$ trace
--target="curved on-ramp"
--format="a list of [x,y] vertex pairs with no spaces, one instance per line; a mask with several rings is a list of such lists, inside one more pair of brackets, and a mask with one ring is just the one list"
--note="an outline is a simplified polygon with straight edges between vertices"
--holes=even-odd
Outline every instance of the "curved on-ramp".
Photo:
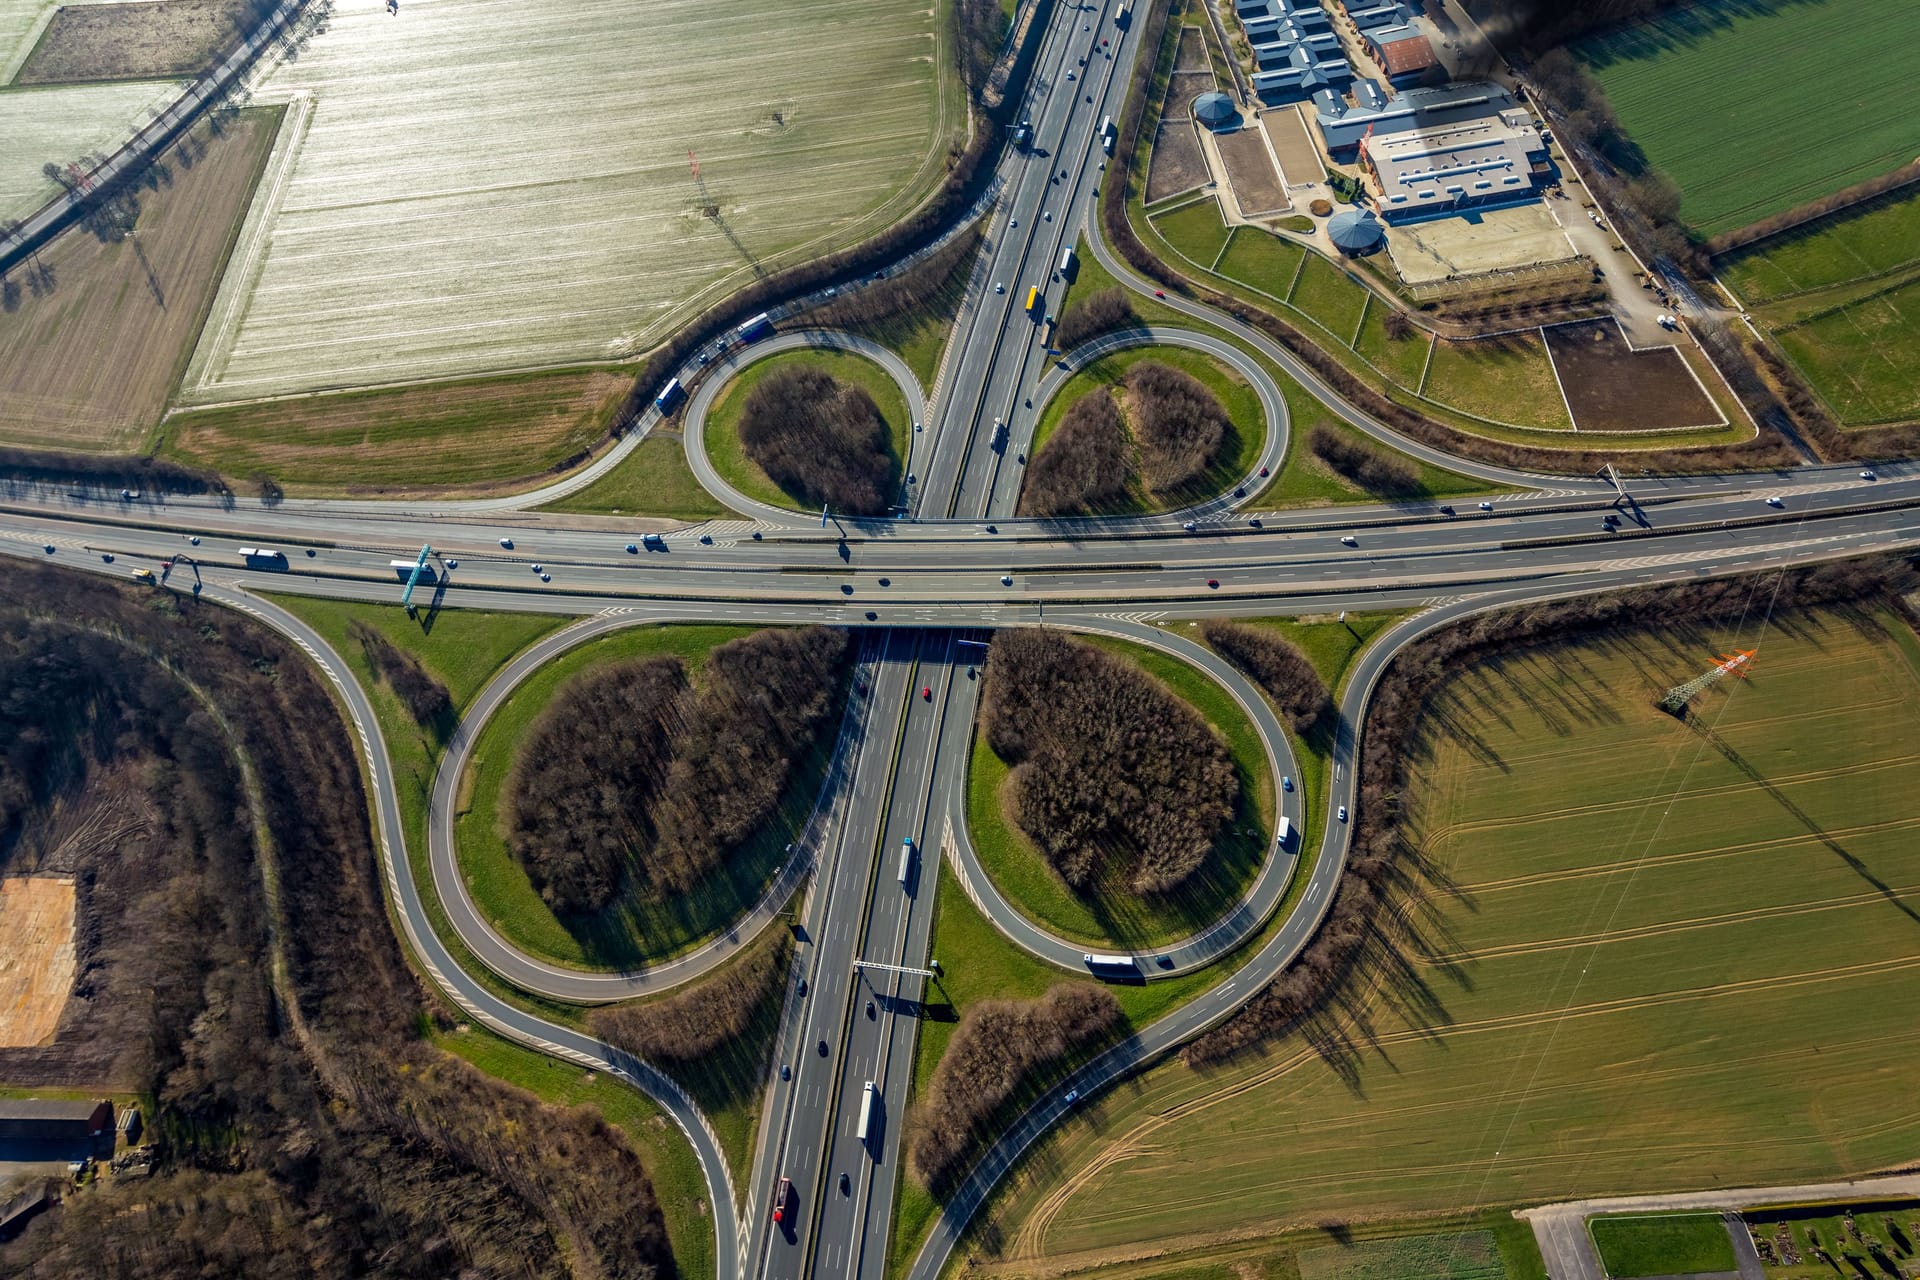
[[838,814],[864,727],[865,699],[850,698],[843,712],[831,758],[808,822],[791,843],[789,855],[755,903],[724,929],[679,955],[631,970],[597,971],[559,964],[533,956],[500,934],[473,900],[460,867],[455,833],[456,797],[476,743],[495,712],[535,672],[563,654],[610,633],[637,626],[705,620],[667,606],[653,611],[634,609],[591,616],[550,635],[517,655],[497,673],[463,714],[445,748],[431,788],[427,826],[431,881],[455,934],[477,958],[503,980],[532,994],[579,1004],[604,1003],[663,992],[707,974],[749,944],[782,913],[782,907],[811,869],[826,827]]
[[[821,350],[845,352],[864,356],[883,368],[903,394],[912,424],[925,424],[928,409],[916,375],[894,351],[865,337],[842,331],[825,329],[803,329],[785,332],[734,351],[715,365],[687,407],[682,438],[687,460],[696,480],[717,500],[736,511],[775,526],[805,527],[815,524],[819,518],[793,509],[761,502],[742,493],[721,476],[710,461],[705,438],[706,418],[721,391],[749,366],[771,356],[798,350]],[[921,433],[908,431],[908,456],[901,461],[905,473],[914,474],[916,445]]]
[[[1281,778],[1299,773],[1288,737],[1266,697],[1242,674],[1210,649],[1163,629],[1129,619],[1070,614],[1052,624],[1064,630],[1115,637],[1152,648],[1193,665],[1224,688],[1253,724],[1270,772],[1276,815],[1284,815],[1296,831],[1303,831],[1302,792],[1284,790]],[[1261,867],[1244,893],[1211,924],[1191,936],[1156,947],[1131,951],[1105,943],[1096,948],[1104,954],[1130,954],[1146,981],[1182,976],[1215,962],[1263,928],[1285,897],[1299,859],[1270,839]],[[969,836],[966,788],[952,795],[948,813],[948,857],[963,890],[1001,934],[1033,956],[1084,976],[1088,945],[1065,940],[1039,924],[1008,899],[981,862]]]

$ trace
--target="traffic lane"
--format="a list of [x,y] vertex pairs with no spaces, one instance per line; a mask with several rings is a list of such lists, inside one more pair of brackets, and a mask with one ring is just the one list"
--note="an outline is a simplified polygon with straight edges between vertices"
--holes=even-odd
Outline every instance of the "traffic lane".
[[[897,1140],[899,1118],[883,1105],[884,1092],[876,1098],[875,1125],[864,1141],[857,1133],[869,1082],[882,1091],[887,1083],[886,1043],[872,979],[849,966],[852,978],[841,1074],[827,1162],[828,1186],[813,1244],[816,1275],[846,1275],[856,1268],[875,1159]],[[921,793],[939,724],[937,703],[921,694],[943,677],[933,670],[940,637],[930,634],[921,643],[921,686],[910,689],[910,706],[892,785],[887,796],[861,934],[860,958],[881,963],[896,963],[894,939],[907,902],[888,866],[905,837],[919,835]],[[841,1191],[841,1174],[846,1175],[845,1192]]]
[[[1581,537],[1624,544],[1670,527],[1712,521],[1786,521],[1867,503],[1920,502],[1920,475],[1870,482],[1827,474],[1773,507],[1753,491],[1714,489],[1649,505],[1620,504],[1604,499],[1491,500],[1491,512],[1461,503],[1452,519],[1438,516],[1438,509],[1374,508],[1260,515],[1261,525],[1206,525],[1186,534],[1168,521],[1144,528],[1134,521],[995,524],[996,535],[981,526],[965,538],[795,536],[717,539],[709,547],[688,536],[662,554],[611,535],[558,531],[512,538],[511,550],[471,533],[457,547],[443,539],[432,562],[439,574],[451,558],[466,576],[505,582],[541,563],[544,569],[595,567],[651,575],[705,571],[776,574],[802,568],[825,572],[864,568],[879,573],[983,563],[1019,567],[1072,555],[1078,565],[1124,563],[1145,557],[1201,563],[1224,554],[1298,547],[1304,539],[1328,559],[1353,559],[1352,552],[1478,550],[1503,541],[1547,537]],[[61,551],[105,548],[162,559],[179,555],[211,568],[239,568],[238,547],[272,543],[260,535],[86,521],[35,512],[0,512],[0,531],[27,541],[40,537]],[[347,563],[400,581],[391,560],[414,561],[420,548],[410,541],[383,545],[314,545],[295,540],[282,548],[292,568],[305,563]],[[1606,513],[1619,516],[1619,529],[1610,535],[1600,527]],[[1344,548],[1338,540],[1350,531],[1359,546]]]
[[[293,553],[312,545],[378,550],[413,559],[425,532],[443,557],[504,558],[523,563],[535,557],[613,560],[637,555],[678,564],[680,557],[754,560],[778,548],[903,547],[991,540],[1011,546],[1034,541],[1085,548],[1156,539],[1179,527],[1183,512],[1157,516],[1041,521],[1006,518],[983,522],[834,521],[835,532],[763,531],[722,523],[663,534],[664,552],[643,551],[636,536],[613,529],[583,529],[446,518],[427,513],[367,520],[322,508],[304,513],[242,505],[218,511],[166,503],[76,502],[46,487],[15,488],[4,518],[23,527],[137,529],[178,537],[182,554],[199,554],[191,538],[227,539],[235,546],[290,541]],[[1780,496],[1790,512],[1840,493],[1850,500],[1901,499],[1920,492],[1920,464],[1888,464],[1864,481],[1855,467],[1820,468],[1762,476],[1679,478],[1633,483],[1629,491],[1646,504],[1638,512],[1653,524],[1697,500],[1764,503],[1765,497]],[[1430,524],[1440,502],[1370,504],[1259,513],[1268,528],[1373,526],[1405,519]],[[1492,497],[1498,519],[1570,505],[1595,514],[1614,509],[1637,526],[1635,501],[1618,501],[1609,489],[1595,487],[1584,502],[1562,493]],[[1483,518],[1474,504],[1455,503],[1461,522]],[[512,541],[515,553],[502,556],[501,537]]]
[[[818,1078],[817,1056],[807,1052],[819,1037],[815,1033],[816,1013],[835,1006],[815,989],[818,970],[837,972],[845,966],[820,961],[820,943],[845,896],[841,885],[858,854],[848,850],[869,847],[873,832],[862,818],[875,812],[874,803],[892,764],[898,708],[912,670],[904,661],[910,651],[906,633],[888,632],[856,678],[868,692],[855,694],[883,712],[868,716],[869,729],[860,744],[842,818],[815,871],[815,879],[802,908],[786,1002],[776,1039],[774,1071],[753,1168],[759,1175],[748,1192],[749,1256],[758,1275],[769,1248],[778,1243],[791,1248],[800,1245],[799,1229],[804,1220],[791,1206],[779,1229],[771,1222],[772,1204],[767,1201],[782,1174],[793,1177],[803,1196],[811,1194],[818,1179],[817,1156],[821,1148],[816,1135],[803,1128],[795,1145],[794,1112],[802,1101],[818,1105],[826,1087]],[[782,1068],[791,1073],[788,1081],[780,1078]]]

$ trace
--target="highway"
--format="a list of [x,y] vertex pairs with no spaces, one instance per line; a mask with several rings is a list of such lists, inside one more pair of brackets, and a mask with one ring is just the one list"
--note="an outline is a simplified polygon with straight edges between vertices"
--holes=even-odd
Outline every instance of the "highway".
[[[1359,655],[1342,699],[1325,809],[1355,805],[1355,728],[1392,656],[1418,636],[1482,610],[1602,590],[1920,546],[1920,464],[1819,468],[1747,475],[1628,478],[1626,497],[1605,480],[1541,476],[1457,459],[1404,437],[1343,401],[1288,352],[1255,330],[1176,296],[1165,302],[1201,327],[1116,333],[1056,360],[1044,343],[1064,288],[1055,268],[1084,230],[1096,259],[1126,285],[1150,292],[1098,238],[1094,203],[1106,170],[1099,123],[1119,115],[1140,39],[1098,4],[1055,6],[1022,107],[1035,139],[1005,154],[982,258],[930,401],[899,358],[854,336],[798,328],[688,367],[687,451],[696,478],[740,516],[667,532],[654,550],[637,530],[668,525],[532,510],[615,466],[658,419],[644,413],[619,447],[579,475],[517,497],[388,501],[123,495],[77,486],[0,483],[0,555],[123,577],[139,566],[165,571],[165,587],[245,611],[289,636],[326,671],[365,753],[383,866],[405,940],[426,972],[475,1020],[542,1051],[619,1075],[661,1102],[694,1147],[715,1214],[719,1276],[881,1278],[903,1162],[901,1140],[922,1003],[941,1000],[927,978],[938,857],[1013,944],[1072,974],[1082,948],[1035,925],[991,883],[966,833],[966,771],[979,692],[980,642],[1002,626],[1050,625],[1147,643],[1202,669],[1249,714],[1275,778],[1300,772],[1272,707],[1242,675],[1170,624],[1206,617],[1412,609]],[[815,811],[762,900],[724,936],[664,963],[622,974],[562,968],[519,951],[483,919],[466,890],[453,839],[454,799],[475,738],[513,689],[561,653],[617,628],[679,620],[841,624],[861,632],[855,685]],[[1189,346],[1231,364],[1256,390],[1269,420],[1264,450],[1244,484],[1185,511],[1125,519],[1015,519],[1024,456],[1044,408],[1089,359],[1142,342]],[[854,350],[876,359],[901,386],[915,419],[904,520],[826,518],[760,503],[729,488],[706,456],[700,426],[729,374],[777,352],[812,345]],[[414,882],[385,745],[366,695],[320,637],[262,592],[398,603],[398,574],[430,543],[433,577],[415,597],[423,607],[536,611],[580,617],[509,662],[468,709],[435,775],[428,817],[429,886]],[[491,995],[432,929],[423,902],[437,896],[462,946],[499,978],[530,993],[585,1004],[660,992],[699,977],[768,928],[793,928],[796,945],[748,1187],[734,1188],[717,1140],[696,1107],[664,1073]],[[1195,936],[1139,956],[1146,979],[1232,962],[1213,988],[1089,1063],[1012,1124],[943,1210],[912,1274],[935,1280],[974,1211],[1019,1154],[1071,1113],[1066,1088],[1088,1097],[1225,1018],[1286,967],[1319,926],[1344,866],[1348,826],[1329,820],[1313,848],[1273,849],[1237,905]],[[1359,430],[1430,463],[1515,490],[1487,499],[1278,511],[1261,508],[1258,492],[1285,457],[1290,426],[1281,390],[1246,350],[1259,352]],[[1256,951],[1248,946],[1291,893],[1293,907]],[[242,545],[284,552],[284,567],[241,559]],[[1301,798],[1275,786],[1276,803],[1299,827]],[[1046,293],[1039,320],[1022,307],[1030,286]],[[870,1081],[875,1095],[867,1135],[858,1132]],[[779,914],[804,885],[797,921]],[[779,1180],[793,1188],[772,1223]]]

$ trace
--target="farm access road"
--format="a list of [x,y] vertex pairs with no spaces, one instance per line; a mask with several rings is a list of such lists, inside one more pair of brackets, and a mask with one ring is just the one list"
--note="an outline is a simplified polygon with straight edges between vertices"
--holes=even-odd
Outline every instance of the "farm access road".
[[1607,1214],[1706,1211],[1736,1214],[1744,1210],[1777,1205],[1857,1202],[1866,1200],[1920,1198],[1920,1174],[1910,1173],[1846,1181],[1757,1188],[1725,1189],[1600,1198],[1556,1203],[1518,1211],[1514,1215],[1530,1223],[1551,1280],[1608,1280],[1585,1225],[1590,1217]]

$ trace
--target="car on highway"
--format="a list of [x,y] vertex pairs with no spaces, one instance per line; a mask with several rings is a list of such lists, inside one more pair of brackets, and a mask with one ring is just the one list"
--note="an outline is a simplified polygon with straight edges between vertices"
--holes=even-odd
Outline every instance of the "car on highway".
[[843,1196],[850,1195],[851,1187],[849,1175],[843,1171],[839,1177],[839,1184],[840,1190]]
[[924,701],[931,702],[931,691],[930,686],[922,686],[921,695]]
[[877,1015],[875,1003],[870,999],[866,1005],[866,1017],[870,1020],[875,1020]]
[[1197,523],[1190,520],[1182,523],[1182,528],[1185,532],[1192,533],[1197,531]]
[[802,976],[798,981],[797,986],[797,992],[799,996],[803,997],[807,995],[809,988],[808,980]]
[[638,545],[633,543],[627,543],[624,549],[627,554],[638,554]]
[[123,488],[120,492],[120,497],[125,501],[133,501],[139,498],[140,491]]
[[543,564],[536,562],[530,566],[532,572],[539,574],[543,572]]
[[1003,282],[995,282],[994,287],[994,291],[998,294],[1005,294],[1005,287]]
[[1877,479],[1877,473],[1872,469],[1863,469],[1859,474],[1859,479],[1870,481]]
[[551,579],[551,575],[546,572],[541,572],[539,576],[543,583],[550,583]]
[[1777,496],[1768,496],[1765,500],[1766,505],[1776,508],[1783,508],[1784,504],[1783,500]]
[[450,571],[458,568],[460,562],[456,559],[449,559],[445,561],[445,568]]
[[1157,298],[1164,299],[1166,295],[1162,290],[1155,290],[1153,295]]
[[131,570],[131,577],[135,580],[150,584],[156,581],[155,575],[151,569],[144,567],[139,567]]
[[512,550],[515,544],[513,539],[509,537],[502,537],[498,540],[498,544],[502,549]]
[[780,1180],[774,1196],[774,1204],[772,1216],[772,1220],[777,1223],[784,1221],[787,1204],[791,1194],[791,1182],[789,1177],[783,1176]]
[[1220,584],[1217,579],[1209,578],[1207,581],[1207,585],[1209,589],[1218,589]]
[[1455,509],[1450,505],[1443,504],[1438,508],[1441,514],[1451,517],[1455,515]]
[[1291,775],[1282,777],[1282,787],[1284,792],[1291,792],[1295,789]]
[[820,1056],[825,1057],[829,1055],[829,1045],[827,1040],[823,1038],[818,1043],[818,1051]]
[[1486,511],[1490,512],[1494,509],[1492,501],[1482,501],[1478,503],[1478,509],[1482,511]]
[[1345,535],[1340,538],[1341,544],[1350,547],[1357,547],[1357,539],[1351,535]]
[[1053,220],[1052,217],[1051,211],[1043,211],[1043,220],[1049,223]]
[[1250,527],[1257,529],[1262,528],[1262,521],[1258,516],[1248,518],[1248,523]]
[[1073,81],[1077,79],[1077,72],[1073,69],[1069,68],[1066,74],[1066,79],[1069,81]]
[[196,546],[200,545],[201,540],[199,536],[195,535],[189,537],[189,544]]
[[1080,1095],[1078,1089],[1069,1089],[1063,1097],[1063,1101],[1066,1105],[1071,1106],[1077,1103]]
[[1004,586],[1012,586],[1014,581],[1011,574],[1001,576],[1001,584]]
[[789,1064],[782,1063],[780,1069],[780,1077],[782,1081],[790,1081],[791,1077],[791,1068]]
[[1343,805],[1338,807],[1337,812],[1337,818],[1339,822],[1345,824],[1348,820],[1348,808]]

